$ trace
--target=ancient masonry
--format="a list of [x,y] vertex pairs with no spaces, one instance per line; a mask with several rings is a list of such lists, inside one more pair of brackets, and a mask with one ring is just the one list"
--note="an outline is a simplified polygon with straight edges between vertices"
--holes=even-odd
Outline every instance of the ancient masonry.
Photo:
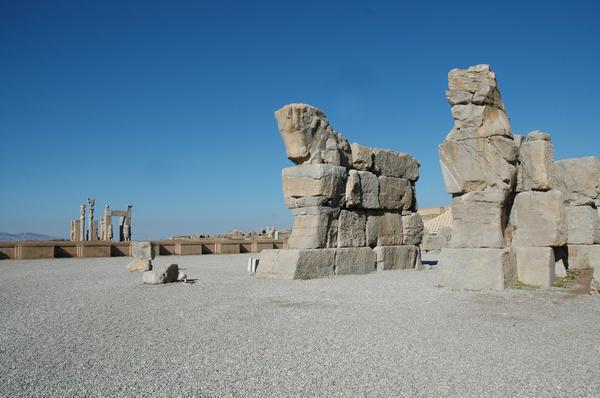
[[[79,220],[72,220],[70,227],[70,241],[94,241],[96,240],[109,241],[113,240],[113,234],[112,217],[120,217],[119,234],[118,242],[131,241],[132,209],[133,205],[128,205],[127,210],[111,210],[109,205],[106,205],[103,216],[100,221],[100,225],[98,225],[98,220],[94,220],[94,213],[95,199],[88,198],[88,211],[89,213],[87,227],[86,229],[86,205],[80,205],[80,216]],[[97,233],[100,227],[100,234]]]
[[499,290],[518,282],[547,288],[552,285],[555,274],[564,275],[565,269],[594,268],[593,289],[599,289],[600,273],[600,162],[596,157],[588,157],[554,161],[551,137],[546,132],[534,131],[525,136],[513,135],[495,77],[488,65],[478,65],[465,70],[454,69],[449,74],[448,100],[452,107],[454,126],[439,148],[440,162],[447,191],[453,196],[451,208],[453,220],[451,234],[447,247],[442,249],[440,257],[441,284],[455,288]]
[[371,149],[355,143],[350,145],[344,137],[333,130],[323,112],[309,105],[292,103],[277,111],[275,115],[288,157],[297,166],[284,169],[282,174],[283,190],[286,205],[294,214],[293,226],[287,249],[263,250],[256,277],[265,278],[304,279],[349,274],[361,274],[382,270],[414,268],[420,266],[419,246],[423,232],[423,223],[416,210],[415,184],[419,176],[419,162],[410,155],[385,149]]

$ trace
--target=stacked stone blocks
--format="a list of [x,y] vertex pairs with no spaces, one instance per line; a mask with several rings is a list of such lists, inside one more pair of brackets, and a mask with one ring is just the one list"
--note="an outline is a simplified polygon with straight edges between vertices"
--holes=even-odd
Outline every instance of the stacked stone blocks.
[[326,117],[320,110],[306,104],[290,104],[275,113],[281,135],[285,144],[288,158],[297,164],[282,171],[282,185],[285,203],[295,216],[287,250],[267,250],[262,252],[257,277],[271,278],[303,279],[348,274],[362,274],[378,270],[413,268],[420,264],[419,246],[423,233],[423,223],[417,212],[415,184],[419,176],[419,162],[410,155],[385,149],[371,149],[355,143],[351,145],[342,135],[333,131]]

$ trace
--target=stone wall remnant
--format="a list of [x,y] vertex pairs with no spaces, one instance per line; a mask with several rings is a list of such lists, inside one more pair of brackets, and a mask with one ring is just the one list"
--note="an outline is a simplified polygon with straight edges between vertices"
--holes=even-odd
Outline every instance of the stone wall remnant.
[[[513,135],[494,73],[488,65],[477,65],[464,70],[455,69],[449,72],[449,90],[446,95],[451,106],[454,126],[439,148],[440,163],[447,191],[453,196],[451,208],[453,218],[448,248],[442,248],[440,259],[441,280],[440,284],[456,288],[479,289],[503,289],[517,282],[547,288],[552,286],[556,271],[564,276],[565,267],[600,269],[600,162],[595,156],[554,161],[554,150],[550,134],[535,130],[525,136]],[[594,280],[591,286],[599,286],[600,281]]]
[[282,173],[282,184],[285,203],[294,215],[293,227],[288,243],[288,249],[266,250],[262,252],[256,276],[260,278],[293,279],[306,279],[351,274],[363,274],[378,270],[415,268],[420,265],[419,247],[423,234],[423,223],[417,212],[415,185],[419,175],[419,162],[409,154],[378,148],[373,149],[354,143],[350,145],[344,137],[333,130],[325,114],[316,108],[305,104],[289,104],[274,113],[286,148],[287,156],[296,166],[284,169]]

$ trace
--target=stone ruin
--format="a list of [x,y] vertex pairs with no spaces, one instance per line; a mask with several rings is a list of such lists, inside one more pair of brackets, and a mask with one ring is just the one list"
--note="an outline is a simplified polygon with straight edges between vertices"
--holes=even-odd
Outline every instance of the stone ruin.
[[415,184],[419,176],[419,162],[409,154],[396,152],[386,149],[371,149],[355,143],[350,145],[344,137],[333,130],[325,114],[316,108],[305,104],[290,104],[277,111],[275,115],[288,157],[296,166],[283,169],[282,176],[283,193],[286,205],[294,215],[293,226],[287,249],[263,250],[256,276],[260,278],[304,279],[349,274],[362,274],[380,270],[415,268],[421,265],[419,247],[423,233],[423,223],[417,211]]
[[[111,241],[113,237],[112,217],[120,217],[119,230],[119,242],[131,241],[132,229],[131,231],[132,221],[132,205],[128,205],[126,210],[111,210],[110,205],[106,205],[100,223],[94,219],[94,213],[95,199],[88,197],[88,219],[86,224],[86,204],[80,205],[80,216],[79,220],[71,220],[70,227],[70,241],[94,241],[98,240],[105,241]],[[100,233],[97,232],[100,228]]]
[[449,74],[449,89],[446,94],[452,109],[454,127],[439,148],[440,161],[446,189],[452,196],[452,229],[447,247],[442,249],[439,260],[442,277],[440,284],[455,288],[500,290],[517,282],[542,287],[550,287],[556,275],[565,276],[565,269],[594,268],[592,288],[598,290],[600,277],[600,161],[595,157],[588,157],[554,161],[550,134],[534,130],[525,136],[514,135],[498,88],[495,75],[488,65],[478,65],[464,70],[454,69]]

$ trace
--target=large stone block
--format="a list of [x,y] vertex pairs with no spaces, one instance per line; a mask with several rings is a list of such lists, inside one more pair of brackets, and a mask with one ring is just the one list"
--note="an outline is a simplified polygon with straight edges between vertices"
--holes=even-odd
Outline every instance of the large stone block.
[[566,206],[566,216],[568,232],[567,237],[567,243],[575,245],[589,245],[597,243],[600,243],[600,218],[597,210],[589,206]]
[[415,182],[419,176],[419,170],[420,164],[415,158],[408,154],[392,151],[387,149],[375,148],[373,151],[373,157],[374,169],[376,174],[390,177],[405,178]]
[[379,204],[382,209],[395,210],[412,210],[415,206],[414,191],[411,183],[408,179],[384,176],[379,176]]
[[347,173],[344,167],[327,164],[307,164],[299,166],[282,169],[282,187],[287,207],[290,208],[316,206],[338,206],[344,203],[346,185]]
[[366,229],[366,244],[371,247],[380,246],[386,246],[401,245],[403,241],[403,218],[400,212],[374,211],[369,211],[367,214]]
[[491,69],[489,65],[481,65],[472,66],[467,69],[454,69],[449,72],[448,77],[449,89],[446,94],[448,100],[451,105],[466,104],[492,105],[501,109],[505,109],[499,92],[495,74]]
[[555,274],[555,257],[553,249],[549,247],[514,247],[517,266],[518,280],[525,284],[548,288],[552,286],[553,281]]
[[593,269],[600,268],[600,244],[593,245],[568,245],[568,269],[582,269],[591,268]]
[[333,131],[325,114],[315,107],[305,104],[289,104],[274,113],[277,121],[279,130],[285,144],[288,158],[296,164],[313,163],[327,163],[346,167],[350,166],[351,151],[350,146],[346,139]]
[[539,131],[535,131],[528,134],[524,142],[520,145],[519,152],[520,169],[522,173],[522,190],[526,191],[531,190],[549,190],[551,187],[551,173],[553,158],[553,145],[549,140],[545,139],[547,134]]
[[566,204],[573,206],[591,205],[597,202],[600,198],[600,161],[594,156],[585,157],[561,160],[553,162],[552,169],[552,188],[558,190],[563,193],[563,199]]
[[377,271],[407,269],[418,268],[421,266],[420,253],[419,247],[414,245],[401,245],[397,246],[377,246],[374,250],[377,255]]
[[340,248],[336,249],[335,262],[335,275],[364,274],[372,272],[376,270],[376,254],[370,247],[360,247],[358,248]]
[[373,153],[371,149],[363,146],[357,143],[353,143],[349,146],[351,147],[352,161],[352,168],[357,170],[370,171],[373,166]]
[[338,224],[337,220],[339,216],[340,210],[336,208],[318,206],[313,207],[309,207],[293,209],[294,219],[292,231],[288,243],[288,248],[307,249],[324,248],[337,246],[337,234]]
[[338,231],[337,235],[338,239],[337,247],[357,247],[366,246],[366,238],[365,234],[366,226],[366,214],[362,211],[357,211],[341,210],[338,223]]
[[131,249],[132,255],[135,259],[150,260],[154,259],[154,253],[150,242],[133,241],[129,244],[131,244]]
[[264,250],[261,252],[259,264],[256,274],[256,278],[267,279],[308,279],[334,276],[335,256],[336,249],[277,249],[275,250]]
[[152,270],[152,265],[151,260],[147,259],[134,258],[128,265],[127,267],[130,272],[144,272]]
[[457,289],[480,290],[488,289],[501,290],[512,285],[516,277],[516,264],[514,255],[510,249],[498,249],[488,248],[466,249],[443,248],[440,254],[439,263],[439,282],[441,286]]
[[169,264],[157,268],[143,273],[143,283],[148,284],[157,284],[177,282],[179,274],[179,269],[177,264]]
[[519,151],[511,137],[493,136],[495,137],[459,141],[451,140],[446,141],[439,146],[440,163],[447,192],[454,194],[490,189],[499,190],[511,190],[516,180],[516,168],[515,164]]
[[406,214],[402,216],[402,228],[403,232],[402,237],[402,245],[417,245],[421,244],[423,237],[424,229],[424,225],[421,216],[417,213],[412,213],[410,214]]
[[379,183],[376,175],[367,171],[350,170],[346,187],[346,205],[351,208],[354,207],[368,209],[376,209],[380,208],[379,199]]
[[503,110],[493,106],[483,105],[466,104],[464,105],[456,105],[452,107],[452,113],[455,123],[453,128],[446,138],[448,140],[462,140],[480,138],[486,138],[496,136],[504,136],[512,139],[512,133],[509,120]]
[[535,191],[523,192],[516,195],[512,209],[510,220],[512,227],[512,245],[519,247],[557,247],[566,244],[567,238],[566,212],[562,200],[562,194],[558,191],[552,190],[545,192],[539,192]]
[[501,191],[475,191],[453,199],[452,204],[452,214],[453,218],[452,231],[448,247],[455,248],[503,248],[505,245],[504,230],[506,221],[505,218],[506,211],[505,207],[506,193]]

